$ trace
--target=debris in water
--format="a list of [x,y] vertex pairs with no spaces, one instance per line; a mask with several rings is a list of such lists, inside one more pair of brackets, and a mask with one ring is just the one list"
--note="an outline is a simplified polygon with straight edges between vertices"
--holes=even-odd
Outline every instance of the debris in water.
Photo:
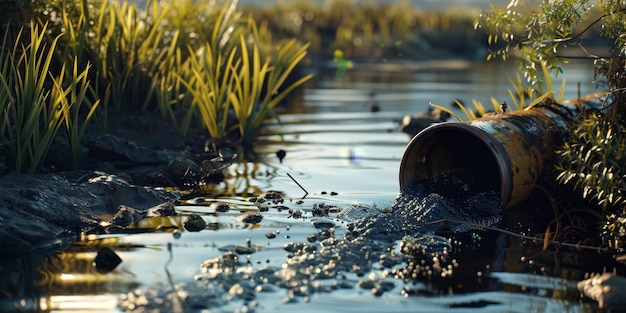
[[282,163],[282,162],[286,155],[286,151],[282,149],[279,149],[276,153],[277,158],[278,158],[280,163]]
[[205,229],[207,225],[200,215],[194,213],[194,214],[189,215],[185,221],[184,221],[183,225],[186,230],[192,232],[198,232]]
[[249,224],[257,224],[261,222],[264,216],[259,213],[246,213],[237,217],[237,220],[244,223]]
[[230,206],[228,203],[222,202],[215,202],[217,203],[213,203],[209,206],[212,208],[217,212],[222,213],[228,212],[230,210]]
[[105,274],[110,272],[114,270],[122,261],[122,260],[111,248],[107,247],[102,247],[98,252],[94,260],[94,265],[98,273]]

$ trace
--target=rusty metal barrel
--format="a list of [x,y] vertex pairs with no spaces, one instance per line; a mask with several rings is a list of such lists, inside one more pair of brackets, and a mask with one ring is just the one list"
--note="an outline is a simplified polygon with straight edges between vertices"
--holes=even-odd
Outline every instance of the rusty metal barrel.
[[437,174],[457,169],[463,169],[479,183],[500,193],[502,208],[511,207],[525,200],[535,186],[547,165],[554,156],[554,151],[563,140],[567,128],[567,124],[573,115],[572,108],[558,105],[547,105],[509,113],[491,113],[470,122],[448,122],[431,125],[420,132],[412,139],[406,148],[400,163],[399,180],[401,188],[417,179],[431,177]]

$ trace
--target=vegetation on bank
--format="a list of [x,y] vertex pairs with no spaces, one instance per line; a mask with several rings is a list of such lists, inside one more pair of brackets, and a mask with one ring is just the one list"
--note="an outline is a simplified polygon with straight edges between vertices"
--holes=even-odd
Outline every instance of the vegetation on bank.
[[272,111],[289,93],[310,79],[312,75],[300,75],[295,71],[306,56],[308,46],[294,39],[273,38],[266,28],[238,10],[236,1],[217,3],[186,1],[148,1],[146,10],[140,10],[133,4],[100,0],[51,0],[43,2],[16,2],[32,10],[31,14],[4,26],[3,48],[1,52],[0,101],[4,109],[0,125],[0,134],[9,147],[12,162],[18,171],[37,172],[59,130],[64,129],[75,165],[79,166],[79,147],[92,123],[102,132],[107,132],[112,114],[151,114],[156,111],[184,135],[192,127],[203,127],[215,141],[235,141],[247,153],[251,152],[253,143],[262,128],[277,117]]
[[[498,45],[490,51],[489,58],[503,58],[513,57],[530,86],[539,86],[549,81],[551,75],[558,75],[562,65],[567,63],[572,56],[571,51],[575,51],[596,64],[594,79],[600,89],[606,89],[609,95],[597,100],[598,107],[588,108],[580,104],[580,109],[584,112],[571,124],[571,135],[560,149],[557,167],[559,183],[568,185],[593,202],[602,210],[603,222],[601,232],[604,240],[609,246],[620,250],[626,248],[626,175],[624,170],[626,163],[626,26],[623,22],[626,17],[626,5],[623,1],[607,0],[594,1],[582,0],[552,1],[545,0],[538,3],[533,1],[512,1],[508,6],[483,12],[474,25],[490,33],[489,42]],[[591,53],[587,48],[588,44],[600,37],[608,39],[610,47],[598,55]]]

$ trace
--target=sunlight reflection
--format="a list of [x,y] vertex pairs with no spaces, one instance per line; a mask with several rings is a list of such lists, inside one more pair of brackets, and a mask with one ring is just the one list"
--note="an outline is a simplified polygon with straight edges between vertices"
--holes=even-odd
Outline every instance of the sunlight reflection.
[[51,296],[48,298],[41,298],[41,311],[74,311],[78,312],[82,311],[97,312],[120,312],[117,308],[118,294],[106,294],[104,295],[89,295],[67,296]]

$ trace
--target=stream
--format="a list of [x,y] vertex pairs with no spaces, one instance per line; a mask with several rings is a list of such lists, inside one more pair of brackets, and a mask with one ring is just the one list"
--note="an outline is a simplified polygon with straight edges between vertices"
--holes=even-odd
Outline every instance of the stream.
[[[220,184],[203,186],[203,197],[187,198],[176,206],[179,216],[147,218],[130,228],[127,233],[91,236],[59,254],[23,260],[23,277],[32,297],[15,304],[20,307],[56,312],[382,312],[601,312],[596,303],[581,298],[575,284],[589,273],[620,267],[611,258],[596,251],[549,247],[515,234],[534,236],[546,230],[537,218],[550,217],[550,208],[524,208],[501,210],[496,192],[482,189],[461,173],[452,173],[398,188],[398,166],[409,137],[397,129],[402,116],[427,110],[431,102],[446,106],[457,98],[471,104],[472,98],[488,105],[491,97],[508,101],[508,75],[514,69],[507,64],[441,61],[399,66],[384,64],[354,67],[338,78],[334,69],[317,70],[316,79],[294,101],[279,109],[282,124],[271,127],[255,148],[263,157],[256,163],[237,162],[225,170],[227,179]],[[561,77],[567,77],[565,99],[596,91],[592,84],[593,64],[575,61],[568,65]],[[123,261],[110,273],[98,273],[91,264],[99,248],[110,247]],[[208,226],[198,233],[185,230],[185,221],[192,213],[201,216]],[[275,152],[285,150],[285,157],[280,161]],[[227,204],[226,210],[216,204]]]

